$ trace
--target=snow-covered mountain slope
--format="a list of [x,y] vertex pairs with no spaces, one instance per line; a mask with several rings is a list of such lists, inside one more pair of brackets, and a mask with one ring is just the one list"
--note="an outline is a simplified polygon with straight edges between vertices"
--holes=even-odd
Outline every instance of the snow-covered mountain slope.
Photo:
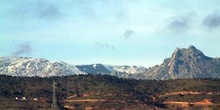
[[52,62],[45,59],[39,58],[19,57],[0,57],[0,74],[15,76],[25,76],[30,77],[37,76],[42,77],[61,76],[73,75],[84,74],[107,74],[116,76],[121,77],[126,76],[126,78],[129,78],[127,74],[145,73],[147,69],[145,67],[133,66],[113,66],[100,64],[82,65],[74,65],[68,64],[64,62]]
[[31,58],[25,57],[0,57],[0,74],[2,74],[14,76],[25,76],[29,77],[36,76],[43,77],[58,76],[62,76],[80,74],[88,74],[86,73],[81,71],[73,65],[68,64],[63,62],[51,62],[45,59],[38,58],[38,59]]
[[139,66],[133,66],[125,65],[121,66],[117,65],[119,66],[107,65],[103,65],[110,71],[115,71],[124,73],[131,74],[143,73],[147,71],[147,68]]

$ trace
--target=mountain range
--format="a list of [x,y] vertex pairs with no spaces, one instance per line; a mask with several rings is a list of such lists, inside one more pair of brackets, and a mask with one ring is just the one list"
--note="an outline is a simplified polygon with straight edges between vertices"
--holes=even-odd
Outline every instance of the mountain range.
[[93,64],[87,65],[72,65],[61,61],[59,62],[52,62],[45,59],[40,58],[20,57],[0,57],[0,74],[15,76],[23,76],[30,77],[37,76],[41,77],[62,76],[74,75],[85,74],[105,74],[112,75],[124,78],[147,79],[154,79],[158,80],[163,79],[161,80],[171,79],[194,78],[220,78],[220,58],[212,58],[207,56],[203,54],[204,53],[193,46],[186,48],[176,48],[171,57],[164,60],[162,64],[147,68],[139,66],[120,65],[114,66],[116,65]]
[[147,69],[145,67],[135,66],[127,66],[129,65],[121,66],[115,66],[99,64],[81,65],[72,65],[61,61],[59,62],[52,62],[48,60],[41,58],[20,57],[1,57],[0,60],[0,74],[8,75],[13,76],[24,76],[31,77],[35,76],[42,77],[61,76],[77,75],[82,74],[113,74],[117,73],[124,74],[133,74],[137,73],[146,72]]

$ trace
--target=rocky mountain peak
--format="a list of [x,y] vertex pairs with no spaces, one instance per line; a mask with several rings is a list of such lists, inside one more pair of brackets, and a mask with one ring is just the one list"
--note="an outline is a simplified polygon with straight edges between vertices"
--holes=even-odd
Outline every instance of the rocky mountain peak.
[[193,50],[197,50],[197,48],[195,46],[191,45],[187,48]]
[[164,60],[164,62],[160,65],[155,66],[147,70],[146,77],[149,79],[168,79],[187,78],[216,78],[220,77],[220,70],[219,68],[220,64],[220,60],[217,58],[214,59],[203,54],[203,52],[199,50],[195,47],[194,46],[190,46],[187,48],[176,48],[171,57]]
[[168,62],[165,62],[166,67],[168,67],[168,73],[172,76],[170,77],[175,78],[177,75],[178,77],[178,73],[192,73],[196,71],[196,72],[200,71],[197,66],[198,63],[201,63],[211,58],[208,57],[203,54],[203,52],[202,52],[195,47],[194,46],[190,46],[187,48],[181,48],[183,49],[176,48],[176,49],[173,53],[171,57],[171,58],[168,59]]
[[203,52],[199,50],[193,46],[189,46],[191,47],[187,48],[185,54],[189,55],[190,56],[199,58],[206,57],[203,53]]
[[206,56],[205,56],[202,51],[199,50],[195,47],[191,45],[192,46],[187,47],[189,48],[185,48],[179,49],[181,48],[176,48],[176,49],[173,53],[170,59],[168,66],[172,64],[170,63],[174,63],[180,61],[178,60],[190,62],[194,61],[198,62],[196,61],[206,60],[210,58]]

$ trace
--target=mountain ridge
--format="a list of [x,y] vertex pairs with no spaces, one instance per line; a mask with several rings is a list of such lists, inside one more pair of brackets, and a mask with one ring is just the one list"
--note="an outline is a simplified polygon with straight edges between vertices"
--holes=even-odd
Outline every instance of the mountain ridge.
[[[21,76],[32,77],[36,76],[41,77],[62,76],[76,75],[83,74],[106,74],[111,75],[121,76],[121,74],[131,74],[130,70],[120,71],[115,70],[117,69],[116,66],[105,65],[101,64],[97,64],[79,65],[73,65],[66,63],[62,61],[51,61],[41,58],[21,57],[0,57],[0,74],[8,75],[13,76]],[[145,70],[147,68],[141,67]],[[136,67],[138,69],[139,69],[137,65]],[[112,68],[112,70],[111,70],[108,68]],[[140,71],[142,70],[138,70],[136,71]],[[115,73],[116,71],[117,75]],[[120,66],[123,67],[125,66]]]

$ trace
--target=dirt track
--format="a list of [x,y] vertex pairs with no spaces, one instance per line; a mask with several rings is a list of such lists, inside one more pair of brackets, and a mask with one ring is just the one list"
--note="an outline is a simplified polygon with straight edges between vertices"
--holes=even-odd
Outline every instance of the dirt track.
[[209,93],[201,92],[187,91],[183,91],[181,92],[172,92],[166,93],[162,95],[159,95],[159,98],[162,97],[173,95],[180,95],[178,94],[183,95],[199,95],[203,94],[210,95],[216,94],[220,94],[220,92],[207,92]]
[[213,105],[213,103],[208,99],[204,99],[204,100],[197,102],[183,102],[169,101],[165,101],[164,104],[176,105],[187,106],[191,105],[198,106],[204,106]]
[[63,102],[102,102],[106,100],[103,99],[83,99],[79,100],[66,100]]

